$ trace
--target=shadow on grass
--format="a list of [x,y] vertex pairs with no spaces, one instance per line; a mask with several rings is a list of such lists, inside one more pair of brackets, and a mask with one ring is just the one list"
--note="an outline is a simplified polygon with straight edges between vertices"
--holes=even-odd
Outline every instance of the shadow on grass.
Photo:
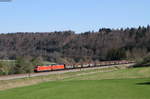
[[150,82],[144,82],[142,83],[136,83],[136,85],[150,85]]

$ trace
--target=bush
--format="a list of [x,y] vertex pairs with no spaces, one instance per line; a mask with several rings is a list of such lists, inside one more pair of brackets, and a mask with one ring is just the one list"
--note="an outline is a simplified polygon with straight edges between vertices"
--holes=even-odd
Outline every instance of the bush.
[[42,65],[43,65],[43,58],[41,57],[35,57],[37,58],[33,58],[29,61],[31,62],[33,66]]
[[136,64],[135,63],[134,67],[146,67],[150,66],[150,55],[146,56],[140,60],[138,60]]
[[106,58],[107,56],[107,60],[119,60],[127,58],[126,57],[126,53],[124,49],[111,49],[107,54]]
[[13,71],[14,74],[29,73],[33,72],[33,65],[30,59],[31,58],[25,57],[21,57],[17,58]]
[[2,61],[0,61],[0,62],[0,75],[8,75],[10,73],[11,69],[10,63],[9,65],[8,62]]

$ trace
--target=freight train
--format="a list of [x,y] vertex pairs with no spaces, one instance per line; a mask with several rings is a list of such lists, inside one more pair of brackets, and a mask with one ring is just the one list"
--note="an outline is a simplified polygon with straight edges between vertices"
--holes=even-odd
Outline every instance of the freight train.
[[95,63],[97,62],[93,63],[85,63],[71,64],[54,64],[42,66],[35,66],[34,71],[37,72],[51,71],[62,70],[74,69],[85,68],[97,67],[106,66],[114,65],[125,64],[134,63],[134,61],[131,61],[123,60],[121,61],[106,61]]

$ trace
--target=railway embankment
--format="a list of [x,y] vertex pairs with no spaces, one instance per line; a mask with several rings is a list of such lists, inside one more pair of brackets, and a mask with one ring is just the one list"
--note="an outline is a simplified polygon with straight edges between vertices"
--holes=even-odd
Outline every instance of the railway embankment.
[[70,79],[81,76],[93,74],[105,72],[111,72],[116,71],[121,69],[125,69],[134,64],[122,64],[124,65],[120,65],[106,66],[102,67],[88,68],[76,69],[61,71],[45,72],[40,73],[26,74],[15,75],[5,76],[0,77],[0,90],[3,90],[13,88],[19,87],[32,85],[44,82],[51,81],[55,81],[59,80],[62,81],[60,80]]

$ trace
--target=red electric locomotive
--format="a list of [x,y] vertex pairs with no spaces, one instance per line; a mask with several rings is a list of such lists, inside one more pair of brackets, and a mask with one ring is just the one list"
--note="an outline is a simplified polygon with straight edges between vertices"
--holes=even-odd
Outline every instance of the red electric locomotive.
[[56,64],[55,65],[51,65],[43,66],[36,66],[34,70],[35,72],[39,72],[50,71],[57,70],[61,70],[65,69],[65,65],[63,64],[64,65]]

